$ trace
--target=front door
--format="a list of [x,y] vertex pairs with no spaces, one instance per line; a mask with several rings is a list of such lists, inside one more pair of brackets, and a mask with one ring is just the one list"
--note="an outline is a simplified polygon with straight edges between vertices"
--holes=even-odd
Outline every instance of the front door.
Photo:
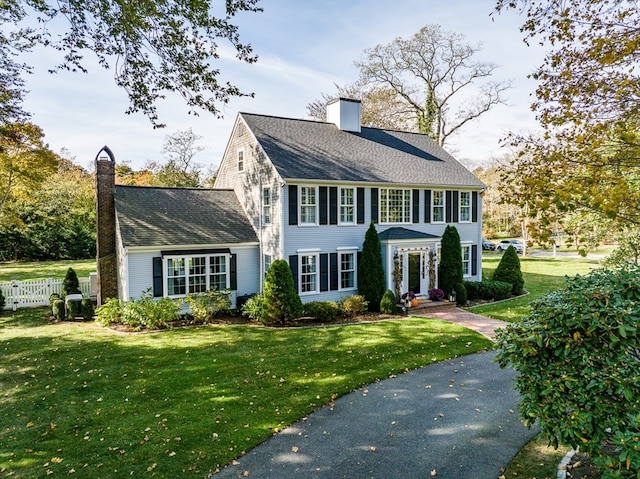
[[414,293],[418,294],[422,292],[422,259],[423,253],[419,252],[409,252],[408,255],[408,290]]

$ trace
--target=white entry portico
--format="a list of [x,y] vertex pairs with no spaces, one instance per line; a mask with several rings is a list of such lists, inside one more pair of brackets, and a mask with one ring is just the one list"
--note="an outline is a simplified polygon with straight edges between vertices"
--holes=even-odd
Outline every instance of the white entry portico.
[[395,227],[384,231],[379,234],[385,265],[387,287],[393,291],[398,297],[410,290],[418,296],[428,297],[428,290],[437,287],[437,250],[441,237],[399,227]]

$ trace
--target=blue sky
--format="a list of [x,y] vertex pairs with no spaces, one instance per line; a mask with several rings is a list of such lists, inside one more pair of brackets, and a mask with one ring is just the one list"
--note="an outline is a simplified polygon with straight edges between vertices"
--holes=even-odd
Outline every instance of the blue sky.
[[473,166],[506,153],[498,144],[508,131],[523,132],[537,128],[530,108],[536,83],[526,78],[542,60],[543,52],[538,46],[528,47],[523,43],[519,27],[523,19],[513,10],[491,18],[495,0],[262,0],[263,13],[243,13],[236,18],[243,43],[251,43],[259,57],[258,63],[249,66],[234,59],[230,46],[220,43],[223,56],[219,64],[222,80],[232,82],[245,91],[254,92],[256,98],[236,98],[223,108],[224,119],[217,119],[204,111],[198,117],[189,116],[180,96],[170,97],[158,104],[160,120],[168,125],[165,129],[155,130],[143,114],[124,115],[129,103],[125,93],[114,85],[112,73],[99,67],[90,51],[85,57],[89,74],[63,72],[53,75],[46,71],[60,60],[55,51],[39,49],[25,59],[37,68],[27,81],[26,109],[34,114],[32,120],[45,130],[45,140],[55,152],[65,147],[80,165],[88,167],[103,145],[109,146],[119,162],[128,162],[137,170],[150,160],[162,160],[162,147],[166,135],[191,127],[202,139],[198,143],[205,148],[195,159],[205,166],[217,166],[222,156],[237,112],[248,112],[306,119],[306,104],[335,91],[334,83],[341,85],[356,81],[358,74],[353,62],[361,59],[365,49],[388,43],[398,37],[408,38],[426,24],[439,24],[446,30],[464,34],[470,43],[483,43],[483,49],[476,58],[498,64],[493,80],[512,82],[513,88],[508,91],[508,106],[499,106],[465,128],[449,142],[447,149],[466,165]]

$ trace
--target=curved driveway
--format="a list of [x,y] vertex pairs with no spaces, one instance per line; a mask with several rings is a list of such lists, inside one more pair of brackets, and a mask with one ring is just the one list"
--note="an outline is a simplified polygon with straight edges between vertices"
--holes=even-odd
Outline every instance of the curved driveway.
[[[497,479],[510,460],[538,431],[523,427],[516,411],[518,393],[512,388],[515,372],[511,370],[501,370],[494,361],[494,351],[470,355],[428,366],[362,388],[336,400],[333,406],[325,406],[264,442],[212,477],[218,479],[245,477],[268,479],[310,478],[329,479],[415,479],[436,477],[440,479]],[[457,322],[455,317],[445,318]]]

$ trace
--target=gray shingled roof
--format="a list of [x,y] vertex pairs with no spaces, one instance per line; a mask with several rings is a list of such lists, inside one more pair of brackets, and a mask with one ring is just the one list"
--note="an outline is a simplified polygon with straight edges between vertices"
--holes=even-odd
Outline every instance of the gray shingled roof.
[[164,188],[125,186],[117,185],[115,192],[115,208],[124,247],[147,246],[171,246],[231,244],[258,242],[257,236],[247,219],[233,191],[189,188]]
[[392,227],[388,229],[379,233],[379,237],[380,241],[397,240],[429,239],[438,239],[442,237],[409,229],[402,227]]
[[331,123],[240,113],[243,118],[284,180],[298,179],[393,183],[402,184],[440,186],[463,186],[484,189],[484,184],[430,138],[422,134],[365,128],[359,133],[343,131]]

